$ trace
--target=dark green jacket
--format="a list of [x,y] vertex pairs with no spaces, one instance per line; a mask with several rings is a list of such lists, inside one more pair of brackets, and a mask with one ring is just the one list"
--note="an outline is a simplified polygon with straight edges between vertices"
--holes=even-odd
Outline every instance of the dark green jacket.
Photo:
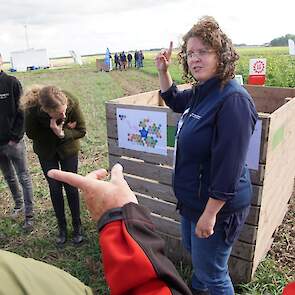
[[[80,148],[79,138],[85,137],[86,131],[86,127],[84,118],[80,108],[78,100],[68,92],[63,91],[68,98],[68,104],[64,126],[64,131],[65,137],[62,139],[58,138],[50,128],[50,118],[48,114],[40,109],[40,105],[34,106],[26,110],[25,115],[25,129],[28,137],[33,140],[33,149],[40,159],[52,159],[57,154],[62,159],[76,155],[79,152]],[[67,128],[67,124],[71,122],[76,122],[76,127],[73,129]]]

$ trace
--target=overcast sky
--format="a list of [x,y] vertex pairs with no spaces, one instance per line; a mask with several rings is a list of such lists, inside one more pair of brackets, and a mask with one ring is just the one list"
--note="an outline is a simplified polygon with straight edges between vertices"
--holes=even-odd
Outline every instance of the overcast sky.
[[295,34],[295,0],[283,0],[279,1],[267,0],[150,0],[109,0],[105,1],[97,0],[52,0],[48,1],[36,0],[0,0],[0,50],[5,60],[9,60],[11,51],[26,50],[25,25],[27,26],[28,43],[30,48],[47,48],[49,57],[69,55],[69,50],[73,50],[82,55],[86,54],[103,53],[108,46],[111,52],[125,50],[160,48],[168,46],[170,40],[174,41],[175,46],[179,45],[181,38],[202,15],[210,15],[215,17],[224,31],[229,35],[234,43],[263,44],[288,33]]

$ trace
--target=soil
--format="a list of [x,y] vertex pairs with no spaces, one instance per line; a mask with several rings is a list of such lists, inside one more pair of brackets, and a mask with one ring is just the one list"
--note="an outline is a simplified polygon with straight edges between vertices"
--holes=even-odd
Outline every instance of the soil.
[[[289,203],[289,209],[282,223],[275,234],[274,242],[269,253],[272,258],[276,261],[278,265],[287,276],[288,280],[292,281],[295,280],[295,220],[295,189]],[[285,268],[288,269],[287,273]]]

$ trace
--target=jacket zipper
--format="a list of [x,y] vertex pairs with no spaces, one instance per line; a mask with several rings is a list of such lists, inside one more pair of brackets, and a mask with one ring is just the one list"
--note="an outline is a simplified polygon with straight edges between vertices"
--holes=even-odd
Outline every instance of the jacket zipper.
[[198,194],[198,198],[201,198],[202,180],[203,168],[202,164],[200,164],[199,171],[200,171],[199,174],[199,183]]

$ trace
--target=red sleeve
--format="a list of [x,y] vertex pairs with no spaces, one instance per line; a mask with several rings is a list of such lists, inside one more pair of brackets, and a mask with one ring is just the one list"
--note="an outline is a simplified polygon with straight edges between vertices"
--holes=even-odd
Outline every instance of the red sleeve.
[[111,291],[112,295],[126,294],[131,295],[151,295],[160,294],[162,295],[191,294],[188,288],[178,274],[172,263],[164,254],[164,242],[155,232],[154,227],[145,209],[135,204],[131,203],[123,206],[123,220],[111,222],[102,229],[99,236],[99,240],[102,253],[102,257],[106,279]]

